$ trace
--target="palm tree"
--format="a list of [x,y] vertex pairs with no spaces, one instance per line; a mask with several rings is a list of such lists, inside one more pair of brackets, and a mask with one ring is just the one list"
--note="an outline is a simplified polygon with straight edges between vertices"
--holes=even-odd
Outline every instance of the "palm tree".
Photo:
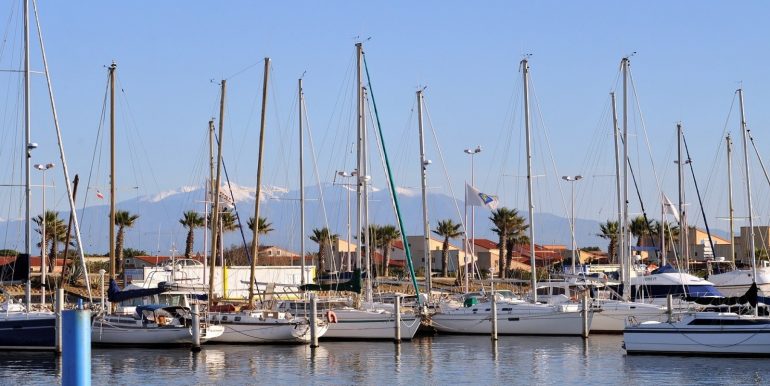
[[655,221],[652,228],[653,232],[651,236],[658,240],[660,239],[661,235],[661,230],[663,230],[663,235],[665,238],[665,244],[670,246],[674,246],[678,243],[680,232],[679,226],[672,223],[666,222]]
[[[219,221],[218,225],[221,232],[222,236],[217,239],[217,250],[223,252],[223,236],[225,233],[234,231],[240,228],[237,220],[236,215],[227,208],[220,211]],[[221,254],[217,254],[216,265],[223,265],[223,261],[221,259]],[[214,225],[209,217],[209,224]]]
[[[530,226],[525,223],[525,219],[519,215],[517,209],[509,209],[504,206],[493,211],[490,219],[495,226],[492,230],[499,236],[499,265],[501,273],[501,278],[507,277],[512,263],[512,255],[513,245],[524,243],[529,241],[523,233]],[[509,244],[509,239],[513,240],[514,244]],[[508,249],[508,254],[505,253]]]
[[392,243],[397,240],[401,238],[401,234],[398,228],[392,225],[384,225],[379,228],[377,241],[380,248],[382,248],[383,254],[384,265],[383,272],[385,277],[389,276],[390,253],[392,247]]
[[199,228],[204,226],[205,219],[195,211],[188,211],[183,214],[183,218],[179,219],[179,223],[189,230],[186,238],[185,257],[190,259],[194,243],[194,229]]
[[460,236],[464,233],[460,231],[462,224],[456,224],[450,219],[439,221],[436,228],[432,232],[444,238],[442,248],[442,277],[448,277],[448,262],[449,240]]
[[[376,224],[370,224],[368,230],[368,238],[362,229],[359,240],[364,240],[368,241],[368,245],[362,245],[362,254],[368,253],[368,249],[370,246],[372,254],[375,250],[380,247],[380,241],[379,236],[381,232],[381,226]],[[376,277],[373,267],[375,267],[375,263],[373,258],[371,258],[368,267],[366,267],[367,272],[372,274],[372,277]],[[369,255],[373,257],[373,254]]]
[[598,233],[597,236],[609,240],[608,251],[608,255],[611,263],[615,263],[617,260],[618,234],[619,230],[619,226],[617,221],[612,221],[608,220],[606,223],[600,224],[600,229],[601,233]]
[[[259,217],[258,226],[258,235],[265,235],[274,230],[271,226],[272,224],[267,222],[267,219],[264,217]],[[248,227],[253,233],[254,229],[254,218],[253,216],[248,219],[247,224]],[[253,252],[255,240],[257,239],[253,239],[251,244],[251,248]],[[258,251],[257,256],[258,258]]]
[[328,228],[325,227],[321,229],[313,229],[309,239],[319,244],[318,259],[318,276],[322,275],[326,270],[326,253],[330,246],[330,244],[336,242],[339,236],[330,232]]
[[115,249],[116,263],[116,268],[120,270],[117,272],[122,272],[124,263],[123,261],[124,233],[126,228],[131,228],[139,217],[139,215],[130,214],[128,211],[117,211],[115,214],[115,224],[113,224],[119,228],[116,237]]
[[651,221],[647,221],[644,216],[641,215],[634,218],[631,222],[629,229],[632,235],[637,238],[636,242],[636,246],[639,247],[643,244],[645,236],[651,236],[655,232],[652,228],[654,227],[654,223]]
[[33,218],[33,222],[39,227],[35,231],[42,236],[44,225],[45,227],[46,238],[36,245],[41,248],[41,256],[43,255],[42,251],[47,250],[50,241],[51,248],[48,257],[48,268],[49,272],[53,272],[55,264],[57,260],[58,250],[58,245],[66,240],[66,227],[62,219],[59,218],[59,212],[46,210],[44,215],[45,217],[45,222],[43,219],[43,214]]

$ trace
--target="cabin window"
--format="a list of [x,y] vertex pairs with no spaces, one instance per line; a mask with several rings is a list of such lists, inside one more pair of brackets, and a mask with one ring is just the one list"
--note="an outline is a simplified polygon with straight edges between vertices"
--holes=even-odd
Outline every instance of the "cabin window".
[[241,321],[241,317],[240,316],[236,316],[234,320],[234,321],[239,322],[237,321]]
[[508,312],[512,311],[512,308],[502,308],[502,311],[510,311]]
[[223,316],[222,315],[221,320],[225,321],[229,319],[228,318],[227,316]]

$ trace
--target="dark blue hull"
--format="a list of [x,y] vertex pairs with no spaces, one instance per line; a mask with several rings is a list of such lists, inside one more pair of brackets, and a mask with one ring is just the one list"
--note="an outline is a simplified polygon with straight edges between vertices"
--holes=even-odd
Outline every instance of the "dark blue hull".
[[42,318],[18,318],[0,319],[0,350],[53,350],[55,347],[55,316]]

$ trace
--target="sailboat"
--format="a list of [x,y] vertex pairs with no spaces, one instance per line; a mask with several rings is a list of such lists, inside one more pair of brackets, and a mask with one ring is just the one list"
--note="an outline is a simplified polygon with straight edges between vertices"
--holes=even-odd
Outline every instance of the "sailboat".
[[[719,299],[719,303],[748,304],[754,313],[747,315],[724,312],[699,312],[681,315],[677,319],[673,315],[667,322],[651,322],[635,323],[628,325],[624,331],[624,341],[623,346],[628,354],[672,354],[707,355],[770,356],[770,317],[758,316],[756,280],[746,294],[740,298],[727,300]],[[747,132],[743,100],[743,89],[737,89],[740,106],[741,128],[743,136],[745,175],[747,191],[747,204],[749,228],[749,245],[754,245],[754,228],[752,211],[751,188],[747,142]],[[757,277],[755,249],[751,248],[750,252],[752,264],[753,278]],[[708,298],[704,303],[710,303]]]
[[[275,310],[258,308],[254,301],[255,293],[255,272],[259,246],[257,222],[259,218],[262,166],[267,98],[267,91],[270,66],[270,58],[265,58],[262,110],[259,147],[255,211],[255,224],[253,232],[254,240],[251,253],[252,258],[249,288],[249,305],[237,312],[234,305],[217,312],[210,306],[207,320],[212,324],[220,326],[224,329],[224,333],[214,338],[211,342],[264,344],[269,343],[309,343],[311,336],[310,319]],[[216,178],[214,189],[214,205],[212,209],[213,229],[217,228],[219,206],[222,154],[221,154],[223,135],[226,81],[222,79],[221,90],[219,132]],[[210,266],[209,300],[213,295],[214,268],[216,264],[217,232],[212,232],[212,250]],[[324,321],[316,320],[316,331],[321,337],[325,332],[326,326]]]
[[[466,302],[460,306],[444,303],[440,304],[439,310],[431,317],[431,323],[439,332],[463,334],[489,334],[492,329],[492,317],[496,314],[496,325],[498,334],[517,335],[583,335],[583,312],[587,312],[589,327],[594,313],[589,309],[584,311],[579,304],[574,303],[554,305],[537,303],[537,279],[535,273],[535,254],[534,217],[530,133],[529,100],[528,96],[529,74],[528,60],[524,58],[520,65],[523,76],[524,104],[524,118],[526,134],[529,217],[530,261],[533,273],[531,277],[532,301],[505,297],[494,291],[478,303]],[[496,307],[493,313],[492,307]]]
[[[24,195],[25,213],[25,251],[17,257],[16,270],[23,271],[15,277],[26,282],[26,304],[14,303],[6,296],[6,301],[0,305],[0,350],[55,350],[57,317],[55,313],[44,310],[32,311],[30,269],[31,243],[30,185],[31,153],[38,145],[31,141],[30,121],[31,117],[30,68],[30,17],[29,0],[23,0],[24,51],[24,68],[22,72],[24,79],[24,150],[19,153],[24,155],[25,171]],[[70,180],[52,88],[40,25],[37,16],[37,8],[34,2],[35,19],[44,69],[57,137],[57,143],[66,185],[68,202],[72,215],[77,245],[81,246],[80,230],[76,212]],[[85,273],[85,261],[82,248],[78,249]],[[85,280],[90,299],[90,284],[86,275]],[[45,291],[43,287],[41,297],[44,301]],[[44,269],[41,274],[45,277],[46,273]]]
[[[372,301],[372,279],[369,273],[371,250],[368,246],[372,244],[367,231],[363,231],[362,244],[367,248],[356,248],[357,272],[363,267],[367,267],[367,274],[364,283],[364,298],[359,306],[353,300],[341,298],[331,299],[319,298],[318,303],[318,311],[332,311],[337,323],[329,323],[327,332],[321,339],[350,340],[393,339],[397,317],[394,305]],[[357,81],[357,166],[355,175],[357,180],[356,211],[356,221],[357,229],[365,230],[369,229],[368,212],[368,200],[369,180],[366,161],[368,156],[367,133],[365,110],[367,89],[364,84],[363,72],[365,63],[363,45],[359,41],[356,45]],[[412,311],[401,309],[400,314],[400,340],[412,340],[421,323],[421,318]],[[283,302],[280,309],[301,315],[307,315],[306,302]],[[358,281],[358,288],[360,288],[361,273],[353,275],[353,281]],[[309,290],[323,288],[315,285],[307,285],[303,287]],[[365,249],[365,255],[361,250]]]

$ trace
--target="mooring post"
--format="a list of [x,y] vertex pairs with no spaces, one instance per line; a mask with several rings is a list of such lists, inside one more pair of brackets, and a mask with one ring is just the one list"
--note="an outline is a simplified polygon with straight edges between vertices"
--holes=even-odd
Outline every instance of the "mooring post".
[[60,288],[57,292],[55,304],[55,314],[56,322],[55,329],[55,353],[59,356],[62,352],[62,316],[64,300],[64,289]]
[[399,344],[401,341],[401,299],[400,295],[396,295],[394,304],[395,326],[394,330],[395,334],[394,339],[394,343]]
[[491,337],[492,341],[497,341],[498,339],[497,311],[497,301],[495,293],[493,288],[492,292],[491,313],[491,327],[492,325]]
[[583,291],[582,302],[582,336],[585,340],[589,335],[589,312],[588,291]]
[[317,327],[317,300],[315,294],[311,294],[310,297],[311,303],[310,328],[311,336],[311,340],[310,347],[315,348],[319,346],[318,342]]
[[91,386],[91,311],[83,309],[83,302],[79,298],[76,310],[63,311],[62,379],[62,386]]
[[671,294],[667,294],[667,315],[668,319],[667,322],[670,323],[673,321],[673,298]]
[[192,305],[192,336],[193,334],[192,349],[191,347],[192,352],[201,352],[201,333],[200,322],[199,305],[196,300]]

